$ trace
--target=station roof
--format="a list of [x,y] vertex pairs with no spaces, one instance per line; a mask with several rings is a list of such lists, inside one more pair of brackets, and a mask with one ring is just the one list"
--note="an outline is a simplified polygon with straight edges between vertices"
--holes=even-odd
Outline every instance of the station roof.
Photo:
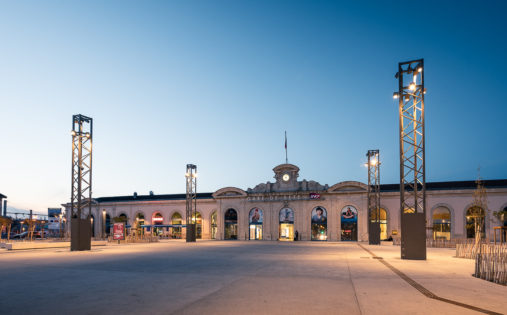
[[8,197],[0,193],[0,199],[3,199]]
[[[445,182],[426,182],[426,191],[447,190],[455,190],[472,189],[476,189],[477,185],[476,181],[449,181]],[[507,179],[501,179],[497,180],[483,180],[482,182],[485,188],[489,189],[496,188],[507,188]],[[400,184],[384,184],[380,186],[381,192],[396,192],[400,191]]]
[[[135,195],[121,196],[116,196],[106,197],[92,198],[96,201],[100,203],[105,202],[122,202],[141,201],[145,201],[168,200],[186,200],[186,194],[161,194],[155,195],[141,195],[133,196]],[[197,193],[197,199],[213,199],[212,193]]]

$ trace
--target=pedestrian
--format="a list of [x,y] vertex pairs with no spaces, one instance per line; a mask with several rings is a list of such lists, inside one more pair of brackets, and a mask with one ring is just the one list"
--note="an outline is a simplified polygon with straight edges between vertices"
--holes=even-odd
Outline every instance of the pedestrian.
[[295,236],[295,241],[299,240],[298,239],[299,234],[297,230],[296,229]]

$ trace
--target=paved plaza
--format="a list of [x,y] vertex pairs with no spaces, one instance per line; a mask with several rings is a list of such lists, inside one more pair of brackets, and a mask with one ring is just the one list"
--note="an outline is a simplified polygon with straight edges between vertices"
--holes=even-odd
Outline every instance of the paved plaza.
[[[180,240],[146,244],[97,246],[88,252],[73,252],[63,249],[0,251],[0,313],[7,314],[231,314],[477,314],[477,310],[507,313],[507,287],[471,277],[475,265],[472,260],[454,258],[454,249],[428,249],[428,258],[425,262],[400,260],[400,247],[387,244],[372,247],[364,243],[233,241],[200,241],[189,245]],[[442,299],[429,298],[427,294],[432,294]]]

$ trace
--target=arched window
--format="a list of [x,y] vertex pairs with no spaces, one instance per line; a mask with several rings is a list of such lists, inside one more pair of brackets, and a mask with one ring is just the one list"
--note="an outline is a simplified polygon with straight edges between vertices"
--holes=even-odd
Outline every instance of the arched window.
[[160,212],[155,212],[152,217],[153,235],[159,236],[163,234],[163,227],[160,226],[163,225],[163,221],[164,221],[163,217]]
[[382,240],[386,240],[388,239],[387,226],[387,212],[384,208],[380,208],[380,239]]
[[109,236],[111,231],[111,219],[110,215],[106,213],[105,218],[105,232],[107,236]]
[[320,206],[316,206],[312,211],[311,216],[311,234],[312,232],[311,239],[313,241],[322,241],[327,240],[327,212],[325,208]]
[[211,225],[211,239],[216,239],[217,235],[217,213],[218,212],[214,211],[211,216],[211,221],[210,219]]
[[249,239],[252,240],[260,240],[262,239],[263,217],[263,211],[258,208],[254,208],[250,210],[249,215]]
[[195,216],[196,230],[196,239],[201,239],[202,237],[202,215],[198,212],[197,211]]
[[182,226],[181,228],[182,222],[182,217],[180,213],[176,212],[172,215],[171,220],[171,232],[170,234],[172,238],[177,239],[181,239],[182,237]]
[[224,239],[229,240],[236,240],[238,237],[237,214],[236,210],[232,209],[229,209],[225,212],[224,217]]
[[355,207],[349,205],[344,207],[341,211],[341,241],[357,241],[357,228],[358,212]]
[[434,209],[432,214],[433,226],[433,240],[441,239],[450,240],[451,236],[451,214],[449,209],[441,206]]
[[125,213],[121,213],[119,216],[119,218],[120,218],[124,221],[122,222],[127,222],[128,220],[128,218],[126,214]]
[[139,235],[144,234],[144,228],[141,226],[145,224],[145,217],[143,213],[137,213],[136,217],[135,218],[135,225],[136,233]]
[[466,215],[466,232],[467,238],[475,238],[480,229],[483,239],[485,236],[485,211],[481,208],[476,206],[472,206],[467,210]]
[[279,240],[286,241],[293,241],[294,239],[294,211],[290,208],[284,208],[280,210],[279,217]]

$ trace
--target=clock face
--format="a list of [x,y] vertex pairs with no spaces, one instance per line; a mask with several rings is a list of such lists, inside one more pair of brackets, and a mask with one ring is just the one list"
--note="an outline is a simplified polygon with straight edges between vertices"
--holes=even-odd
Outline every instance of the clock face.
[[282,180],[286,182],[287,182],[290,178],[289,174],[285,174],[282,176]]

